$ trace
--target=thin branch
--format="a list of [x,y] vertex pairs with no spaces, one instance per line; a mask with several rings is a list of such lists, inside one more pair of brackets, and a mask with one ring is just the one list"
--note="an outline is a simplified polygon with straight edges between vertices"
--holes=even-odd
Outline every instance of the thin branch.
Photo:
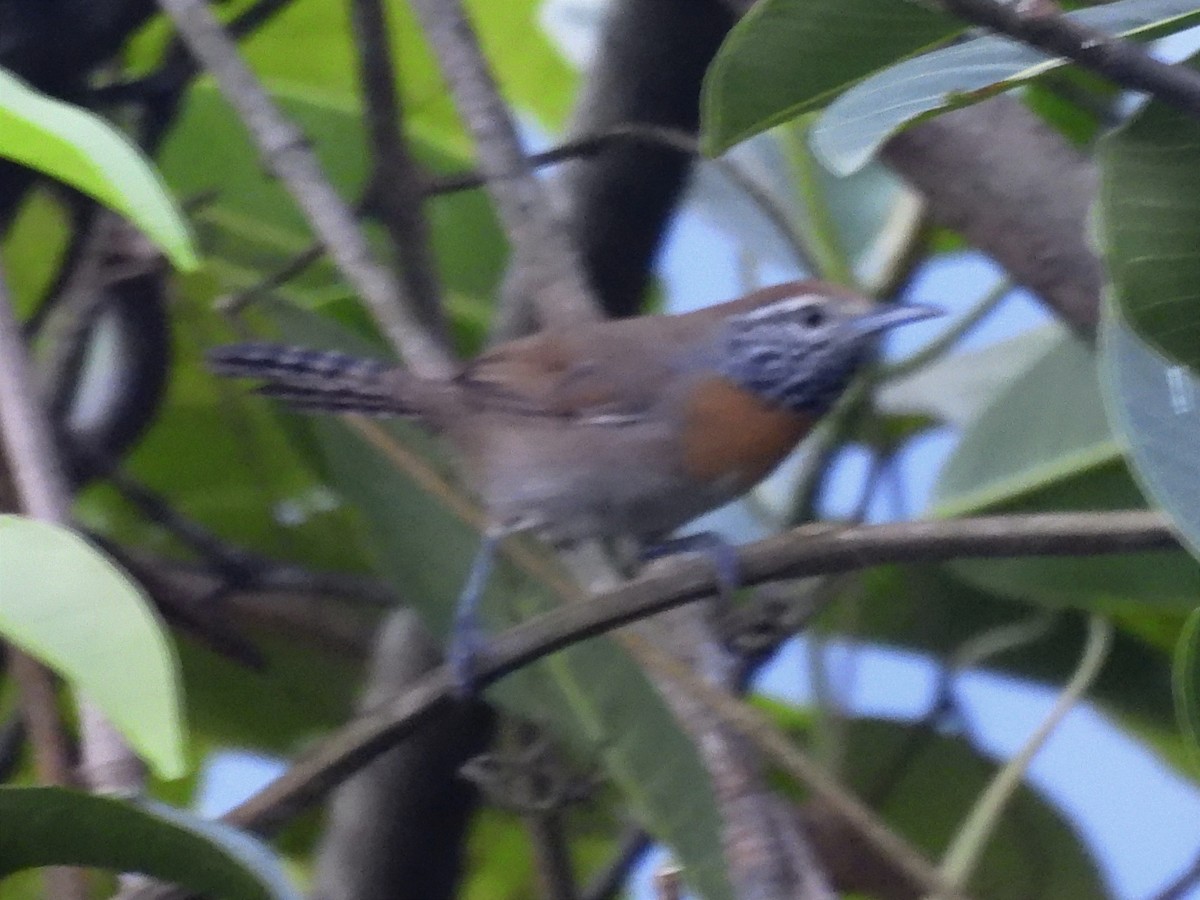
[[389,27],[382,0],[352,0],[351,17],[358,49],[360,78],[365,104],[365,120],[371,154],[371,180],[367,195],[371,210],[376,213],[388,232],[399,267],[398,278],[404,285],[413,307],[428,327],[445,343],[448,339],[437,270],[429,236],[429,226],[422,207],[423,175],[412,156],[403,131],[403,108],[395,87],[395,74],[389,39]]
[[[8,714],[0,723],[0,784],[12,780],[22,760],[23,752],[27,742],[27,730],[20,709]],[[6,655],[7,649],[0,645],[0,661]]]
[[204,0],[160,0],[160,5],[173,21],[189,50],[214,77],[221,91],[242,119],[266,164],[280,178],[341,270],[366,303],[384,335],[399,354],[419,374],[431,376],[447,375],[454,367],[446,349],[421,324],[390,273],[371,258],[366,239],[347,205],[328,182],[300,130],[282,116]]
[[[70,524],[70,495],[48,420],[38,398],[30,364],[0,266],[0,433],[5,459],[23,510],[32,517],[60,525]],[[20,688],[21,706],[34,748],[39,778],[50,784],[71,784],[73,767],[62,722],[58,714],[53,680],[48,670],[24,654],[13,649],[9,664]],[[76,697],[83,735],[84,775],[92,788],[127,792],[140,786],[142,773],[140,762],[113,728],[86,699]],[[77,873],[57,871],[52,876],[52,889],[65,898],[86,897],[86,887]]]
[[[141,99],[145,108],[139,143],[148,154],[155,155],[175,120],[186,89],[199,71],[198,63],[176,36],[164,52],[161,65],[144,79],[111,88],[101,88],[96,92],[102,96],[109,90],[114,90],[112,100]],[[258,0],[229,21],[225,28],[237,40],[256,32],[295,0]]]
[[70,525],[71,499],[61,460],[52,437],[52,431],[36,392],[34,375],[12,308],[3,273],[0,268],[0,429],[9,468],[24,511],[32,517],[60,525]]
[[[18,700],[21,717],[32,750],[35,775],[41,784],[73,786],[73,767],[68,740],[59,714],[53,675],[31,657],[9,646],[9,669],[18,688]],[[90,894],[83,870],[64,867],[50,867],[45,873],[45,886],[48,896],[61,900],[87,900]]]
[[562,814],[556,811],[528,813],[522,817],[534,849],[535,866],[543,900],[576,900],[578,893],[574,880]]
[[[1163,516],[1153,512],[1131,511],[1004,516],[849,528],[806,527],[740,548],[737,563],[747,586],[782,577],[830,573],[892,563],[934,562],[967,557],[1090,555],[1174,548],[1178,545]],[[455,695],[451,673],[442,666],[415,684],[409,691],[335,732],[268,786],[226,815],[226,822],[262,833],[273,832],[298,812],[320,799],[358,768],[448,709]],[[477,673],[480,689],[527,664],[567,645],[673,607],[712,595],[719,587],[708,561],[681,557],[657,563],[654,572],[580,603],[567,604],[496,637]],[[738,702],[715,690],[723,703],[739,708]],[[925,872],[921,884],[937,884]],[[777,747],[765,748],[778,759]]]
[[637,659],[642,667],[671,683],[720,716],[726,723],[752,742],[761,753],[772,760],[787,774],[795,778],[834,815],[875,851],[897,867],[905,875],[928,890],[936,890],[945,898],[963,898],[963,894],[943,878],[922,855],[903,838],[893,832],[860,800],[848,791],[818,763],[803,752],[760,711],[695,678],[684,665],[648,647],[638,648]]
[[[575,159],[586,159],[596,155],[612,143],[624,139],[625,135],[607,132],[602,134],[584,136],[564,142],[547,150],[531,154],[527,158],[528,164],[533,167],[551,166]],[[425,186],[425,193],[429,196],[440,196],[483,187],[487,184],[487,177],[479,168],[466,171],[430,177]]]
[[1058,697],[1051,711],[1013,758],[1001,768],[977,801],[945,853],[941,873],[950,884],[962,885],[968,880],[982,856],[988,840],[1009,802],[1020,785],[1032,760],[1067,714],[1081,698],[1096,678],[1106,660],[1112,637],[1112,626],[1095,614],[1089,620],[1086,643],[1077,669]]
[[[626,143],[644,143],[667,147],[701,157],[696,135],[678,129],[635,123],[624,123],[602,132],[581,136],[526,158],[531,167],[551,166],[572,160],[594,157],[612,145]],[[721,158],[708,161],[741,190],[777,230],[801,266],[811,269],[811,254],[793,227],[784,208],[735,162]],[[238,313],[254,300],[296,277],[322,257],[324,251],[320,242],[314,242],[296,254],[279,268],[251,286],[223,299],[219,306],[223,312]],[[478,168],[458,173],[424,178],[414,204],[424,199],[480,188],[488,184],[488,176]],[[365,208],[371,203],[364,203],[359,206]]]
[[1127,88],[1146,92],[1193,118],[1200,118],[1200,73],[1186,66],[1163,63],[1154,58],[1135,42],[1090,28],[1063,14],[1057,3],[1052,0],[1026,0],[1014,3],[1001,3],[994,0],[939,0],[946,10],[968,21],[1016,39],[1041,51],[1066,58]]
[[32,750],[35,775],[40,783],[65,786],[74,784],[70,747],[58,710],[57,697],[53,675],[33,659],[10,645],[7,648],[8,668],[18,688],[18,701],[24,728]]
[[455,98],[459,112],[475,139],[480,167],[514,253],[513,269],[523,272],[523,282],[543,324],[567,325],[595,319],[599,312],[584,274],[583,262],[563,222],[555,212],[545,186],[538,181],[522,147],[520,138],[460,0],[414,0],[413,6]]
[[321,260],[325,254],[325,247],[319,242],[313,242],[292,257],[278,268],[264,276],[251,285],[232,294],[221,296],[216,300],[214,305],[217,311],[232,316],[238,315],[248,306],[258,299],[281,287],[304,272],[307,268]]

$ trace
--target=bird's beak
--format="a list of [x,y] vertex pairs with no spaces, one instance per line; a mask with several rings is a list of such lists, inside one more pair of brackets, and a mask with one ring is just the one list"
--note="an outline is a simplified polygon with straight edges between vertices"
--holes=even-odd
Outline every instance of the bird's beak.
[[943,315],[943,310],[933,306],[918,304],[890,304],[890,305],[863,315],[854,320],[854,327],[863,334],[878,333],[895,327],[930,318]]

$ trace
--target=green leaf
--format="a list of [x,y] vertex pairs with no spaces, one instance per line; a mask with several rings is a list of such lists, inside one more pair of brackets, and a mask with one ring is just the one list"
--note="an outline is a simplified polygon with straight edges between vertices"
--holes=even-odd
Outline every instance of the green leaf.
[[839,91],[884,66],[952,36],[963,28],[954,18],[921,6],[888,0],[760,0],[731,30],[709,68],[703,87],[702,108],[705,153],[716,155],[742,140],[817,107]]
[[[861,169],[887,139],[909,123],[935,113],[975,103],[1067,64],[1005,37],[977,37],[897,64],[850,88],[830,104],[813,130],[814,150],[827,166],[841,175]],[[1194,0],[1122,0],[1066,14],[1080,24],[1106,33],[1142,37],[1183,29],[1200,18]]]
[[[1008,384],[968,427],[958,447],[941,472],[932,500],[936,516],[953,516],[995,507],[1032,493],[1079,472],[1091,470],[1120,459],[1120,449],[1108,427],[1094,372],[1094,359],[1088,346],[1054,325],[1059,338],[1023,370],[1010,372]],[[1044,410],[1055,410],[1054,417],[1045,417]]]
[[[981,411],[1006,389],[1016,375],[1044,355],[1062,340],[1062,330],[1054,327],[1036,329],[978,350],[950,353],[904,376],[881,384],[876,394],[877,405],[886,412],[902,415],[925,411],[948,424],[964,426],[978,419]],[[953,390],[947,390],[946,385],[953,385]]]
[[1112,295],[1126,319],[1154,348],[1200,372],[1200,193],[1194,175],[1200,165],[1200,123],[1158,102],[1151,102],[1123,126],[1103,139],[1098,155],[1101,177],[1099,197],[1099,235],[1110,276]]
[[139,872],[184,886],[192,891],[228,900],[293,900],[298,897],[271,852],[249,835],[216,823],[211,823],[159,804],[139,804],[56,787],[0,787],[0,879],[26,868],[60,865],[93,867],[122,872]]
[[1171,517],[1184,543],[1196,555],[1200,554],[1200,474],[1196,470],[1194,449],[1200,439],[1200,379],[1189,369],[1167,360],[1137,336],[1114,311],[1108,310],[1104,315],[1100,358],[1107,408],[1114,430],[1122,436],[1132,468],[1146,494]]
[[181,778],[186,770],[177,665],[165,631],[134,583],[104,556],[71,531],[37,521],[9,515],[0,516],[0,634],[63,675],[78,690],[96,704],[162,778]]
[[[1146,503],[1124,464],[1119,443],[1108,427],[1092,352],[1081,342],[1062,331],[1057,343],[1013,378],[966,430],[956,450],[943,469],[935,489],[933,514],[943,516],[995,512],[1143,507]],[[1054,605],[1119,608],[1126,603],[1156,604],[1178,610],[1190,609],[1200,592],[1200,569],[1185,553],[1168,551],[1089,558],[972,561],[953,564],[952,571],[999,596]]]
[[1178,642],[1172,673],[1172,686],[1180,730],[1196,764],[1200,764],[1200,607],[1196,607],[1188,618]]
[[39,93],[6,70],[0,69],[0,155],[45,173],[88,194],[132,221],[163,249],[176,266],[189,271],[199,265],[185,223],[152,166],[126,138],[94,114]]
[[[609,777],[618,785],[646,829],[674,850],[692,887],[709,900],[731,897],[722,859],[719,818],[710,780],[693,745],[646,677],[609,638],[597,638],[564,650],[510,676],[489,690],[487,695],[521,715],[549,725],[576,748],[599,759]],[[448,636],[452,613],[481,537],[449,510],[443,500],[430,494],[340,422],[325,417],[308,420],[330,467],[333,485],[367,518],[372,548],[383,576],[419,611],[434,635]],[[548,610],[557,600],[501,559],[491,575],[482,610],[483,619],[493,631]],[[336,346],[349,352],[372,353],[372,347],[318,318],[275,304],[271,309],[287,341],[313,346]],[[444,471],[431,441],[407,425],[387,429],[403,451],[422,463]]]

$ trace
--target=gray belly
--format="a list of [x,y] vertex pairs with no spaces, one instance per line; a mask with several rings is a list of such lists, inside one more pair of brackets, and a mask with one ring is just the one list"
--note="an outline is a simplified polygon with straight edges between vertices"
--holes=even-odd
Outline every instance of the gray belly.
[[659,537],[735,496],[731,486],[701,486],[682,476],[677,463],[679,456],[666,427],[652,424],[586,425],[551,420],[540,424],[526,418],[519,428],[496,428],[482,421],[458,442],[466,452],[463,464],[492,521],[508,530],[532,529],[556,544],[621,534],[644,538]]

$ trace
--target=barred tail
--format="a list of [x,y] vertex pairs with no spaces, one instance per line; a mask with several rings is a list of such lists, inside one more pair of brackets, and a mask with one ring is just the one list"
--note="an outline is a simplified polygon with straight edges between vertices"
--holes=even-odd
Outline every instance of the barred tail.
[[392,366],[377,360],[359,358],[337,352],[316,350],[277,344],[251,342],[218,347],[207,352],[208,367],[217,375],[258,379],[265,382],[255,389],[257,393],[282,400],[299,409],[374,415],[413,415],[422,412],[397,395],[397,383]]

